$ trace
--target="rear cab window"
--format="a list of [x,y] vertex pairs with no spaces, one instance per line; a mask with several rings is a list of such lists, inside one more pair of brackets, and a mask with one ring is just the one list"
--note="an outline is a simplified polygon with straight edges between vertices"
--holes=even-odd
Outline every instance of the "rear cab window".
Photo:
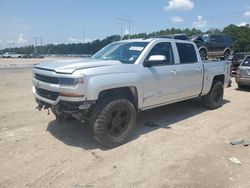
[[181,64],[185,64],[196,63],[198,62],[197,55],[194,47],[193,44],[185,43],[176,43],[177,49],[179,54],[180,62]]

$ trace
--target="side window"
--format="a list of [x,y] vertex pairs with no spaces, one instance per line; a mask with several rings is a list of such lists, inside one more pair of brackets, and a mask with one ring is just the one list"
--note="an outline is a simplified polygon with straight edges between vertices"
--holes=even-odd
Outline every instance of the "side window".
[[233,42],[231,37],[227,36],[224,36],[224,38],[225,42],[229,45],[232,45]]
[[224,43],[224,39],[223,36],[217,35],[211,35],[211,41],[215,42],[216,43]]
[[192,44],[184,43],[176,43],[180,59],[180,63],[183,64],[194,63],[198,62],[197,57],[197,56],[194,46]]
[[148,55],[146,59],[148,60],[151,57],[149,56],[156,55],[164,55],[166,58],[166,65],[174,64],[174,57],[171,43],[169,42],[163,42],[156,44],[151,50]]
[[249,66],[250,68],[250,56],[247,56],[242,64],[242,66]]

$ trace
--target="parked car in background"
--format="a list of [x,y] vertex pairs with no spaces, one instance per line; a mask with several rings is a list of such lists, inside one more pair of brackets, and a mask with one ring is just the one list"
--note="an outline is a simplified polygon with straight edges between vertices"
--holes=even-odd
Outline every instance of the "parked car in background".
[[239,88],[243,88],[245,86],[250,86],[250,55],[246,56],[244,60],[242,62],[238,68],[237,73],[235,78]]
[[226,60],[228,60],[231,53],[232,55],[233,51],[233,42],[232,38],[228,35],[224,34],[206,34],[202,35],[196,35],[192,37],[191,36],[191,40],[195,42],[197,46],[202,59],[204,60],[208,58],[208,57],[217,58],[222,58]]
[[20,58],[23,56],[21,54],[17,54],[13,52],[5,52],[3,55],[4,58]]
[[40,54],[34,53],[35,54],[30,54],[30,58],[44,58],[44,56]]
[[238,52],[240,53],[235,53],[232,58],[231,60],[232,62],[231,72],[231,76],[236,76],[236,75],[238,68],[242,62],[246,57],[246,56],[250,55],[250,52]]
[[31,58],[31,55],[29,54],[25,54],[21,57],[23,58],[27,58],[25,59]]

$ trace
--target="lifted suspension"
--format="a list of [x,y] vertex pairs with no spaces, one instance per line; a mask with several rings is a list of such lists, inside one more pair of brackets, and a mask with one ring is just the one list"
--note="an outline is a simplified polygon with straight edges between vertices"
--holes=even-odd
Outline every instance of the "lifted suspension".
[[50,109],[49,111],[50,105],[42,104],[39,103],[37,107],[35,108],[38,109],[40,111],[44,109],[45,110],[47,110],[47,114],[50,115]]

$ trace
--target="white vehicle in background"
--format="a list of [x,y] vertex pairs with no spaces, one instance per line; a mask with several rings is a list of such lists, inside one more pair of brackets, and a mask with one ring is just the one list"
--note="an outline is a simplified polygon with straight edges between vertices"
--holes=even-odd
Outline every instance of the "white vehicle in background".
[[22,55],[14,53],[15,52],[5,52],[3,55],[4,58],[21,58],[22,56]]
[[136,112],[197,97],[201,97],[202,104],[209,109],[215,109],[221,107],[223,103],[224,86],[227,86],[231,79],[230,74],[230,62],[226,61],[202,61],[198,50],[195,44],[190,41],[162,38],[127,40],[113,43],[107,46],[88,59],[43,63],[35,66],[33,70],[33,91],[40,110],[51,108],[52,111],[59,120],[64,117],[71,116],[81,121],[88,122],[97,141],[106,146],[117,146],[123,143],[127,140],[135,126],[136,122]]
[[244,88],[246,86],[250,86],[250,55],[248,56],[246,56],[246,57],[242,62],[238,68],[237,73],[235,78],[239,88]]

